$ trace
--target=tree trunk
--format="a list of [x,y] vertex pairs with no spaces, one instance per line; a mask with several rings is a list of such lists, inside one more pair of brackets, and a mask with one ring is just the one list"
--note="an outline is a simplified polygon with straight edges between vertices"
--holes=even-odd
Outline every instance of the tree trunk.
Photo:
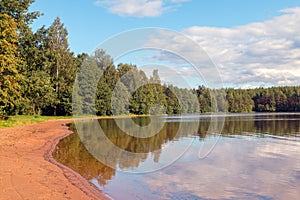
[[[55,89],[56,93],[56,97],[59,101],[59,54],[56,59],[56,87]],[[54,116],[57,116],[57,113],[58,105],[55,105],[54,114]],[[57,49],[59,45],[59,38],[57,38]],[[57,51],[59,50],[58,48]],[[60,53],[59,51],[58,53]]]

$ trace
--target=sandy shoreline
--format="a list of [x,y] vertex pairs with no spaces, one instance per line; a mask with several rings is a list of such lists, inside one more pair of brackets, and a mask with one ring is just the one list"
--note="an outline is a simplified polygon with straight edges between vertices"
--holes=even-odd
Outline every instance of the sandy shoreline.
[[104,194],[77,173],[54,160],[51,154],[57,144],[61,138],[65,137],[71,133],[66,124],[75,121],[71,119],[69,120],[53,120],[36,124],[27,125],[19,127],[5,128],[0,129],[0,199],[6,200],[10,199],[14,200],[23,199],[99,199],[108,199]]

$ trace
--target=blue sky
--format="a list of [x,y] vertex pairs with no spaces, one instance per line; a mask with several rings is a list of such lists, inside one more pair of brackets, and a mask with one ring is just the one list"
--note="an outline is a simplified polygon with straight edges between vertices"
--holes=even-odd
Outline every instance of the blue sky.
[[183,2],[176,4],[168,2],[168,4],[177,7],[172,10],[167,10],[158,16],[150,17],[121,16],[110,12],[107,8],[95,5],[96,0],[36,0],[34,4],[31,6],[31,10],[38,10],[45,14],[33,23],[33,28],[38,28],[44,25],[49,26],[54,20],[56,16],[60,17],[69,31],[69,38],[71,49],[76,53],[92,51],[99,43],[112,36],[120,32],[132,29],[146,27],[158,27],[167,28],[178,31],[191,26],[203,26],[230,27],[247,24],[251,22],[260,22],[271,18],[279,14],[278,10],[291,7],[300,6],[300,0],[263,0],[244,1],[236,0],[196,0]]
[[[198,43],[208,54],[212,58],[219,70],[225,85],[240,87],[250,87],[276,85],[298,85],[300,78],[299,65],[300,53],[299,49],[300,41],[296,34],[300,32],[298,27],[300,15],[300,0],[255,0],[249,1],[229,0],[123,0],[38,0],[31,6],[31,10],[37,10],[45,14],[33,23],[34,30],[43,25],[49,26],[58,15],[69,31],[69,41],[71,50],[76,53],[91,52],[102,42],[114,35],[127,30],[146,27],[159,27],[166,28],[183,33]],[[293,52],[292,56],[288,57],[284,56],[284,52]],[[278,58],[278,65],[273,61],[272,56]],[[269,45],[270,49],[263,49]]]

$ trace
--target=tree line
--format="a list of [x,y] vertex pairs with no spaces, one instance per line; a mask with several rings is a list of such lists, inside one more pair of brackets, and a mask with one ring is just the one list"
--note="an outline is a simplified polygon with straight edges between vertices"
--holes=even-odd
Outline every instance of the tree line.
[[135,65],[123,63],[115,65],[113,60],[104,50],[98,49],[91,55],[84,53],[76,55],[70,50],[68,42],[68,32],[59,17],[48,27],[44,26],[33,32],[30,26],[42,13],[27,11],[34,0],[1,0],[0,5],[0,116],[20,114],[21,115],[71,115],[75,112],[79,114],[115,115],[128,114],[159,114],[164,113],[169,114],[227,112],[295,112],[300,111],[300,86],[294,86],[248,89],[211,89],[203,86],[193,89],[180,88],[172,85],[162,84],[157,70],[154,70],[151,77],[147,77],[145,73]]

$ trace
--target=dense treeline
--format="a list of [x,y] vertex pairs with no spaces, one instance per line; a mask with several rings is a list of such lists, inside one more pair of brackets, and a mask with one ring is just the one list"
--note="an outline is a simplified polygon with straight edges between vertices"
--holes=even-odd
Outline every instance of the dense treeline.
[[49,28],[42,27],[34,33],[30,27],[33,20],[40,16],[40,12],[28,12],[28,8],[35,0],[4,0],[0,2],[0,17],[1,21],[0,32],[0,85],[1,89],[0,96],[0,115],[27,114],[67,115],[70,115],[72,110],[71,103],[72,88],[77,70],[80,65],[80,61],[69,49],[67,38],[68,32],[58,17]]
[[30,27],[31,23],[40,16],[40,12],[29,12],[28,8],[35,0],[1,0],[0,5],[0,116],[19,114],[65,115],[80,114],[114,115],[127,114],[156,114],[165,113],[169,114],[192,113],[225,112],[288,112],[300,111],[300,87],[284,87],[262,88],[244,90],[240,89],[210,89],[200,85],[197,89],[184,89],[171,85],[162,84],[156,69],[150,78],[135,65],[121,63],[115,66],[113,59],[102,50],[97,50],[91,55],[84,54],[76,55],[70,51],[68,41],[68,32],[61,20],[57,17],[49,27],[42,27],[34,32]]
[[236,90],[232,89],[227,89],[226,92],[227,96],[226,98],[227,104],[227,108],[228,112],[249,112],[253,111],[258,112],[300,112],[300,86],[286,86],[284,87],[278,87],[264,88],[250,89],[244,90],[240,89]]

